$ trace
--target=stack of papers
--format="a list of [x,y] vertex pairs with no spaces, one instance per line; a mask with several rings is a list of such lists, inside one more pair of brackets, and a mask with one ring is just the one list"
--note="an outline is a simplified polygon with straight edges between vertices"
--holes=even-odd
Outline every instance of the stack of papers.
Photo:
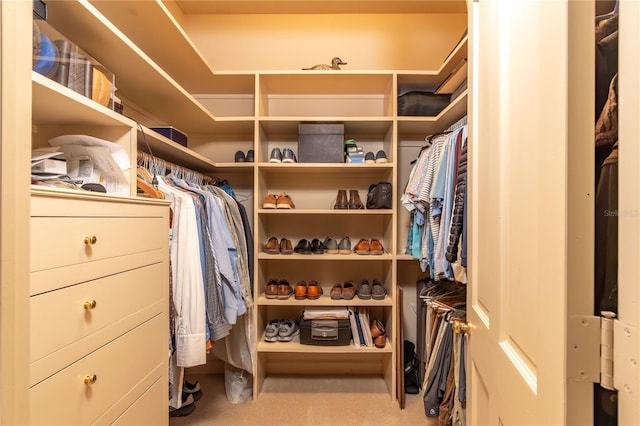
[[32,179],[37,180],[44,180],[60,178],[67,178],[67,166],[66,161],[63,157],[64,153],[60,151],[58,147],[46,147],[44,148],[37,148],[32,150],[31,163],[31,171]]
[[349,312],[346,307],[342,308],[310,307],[306,307],[303,313],[303,319],[307,320],[320,319],[349,319]]

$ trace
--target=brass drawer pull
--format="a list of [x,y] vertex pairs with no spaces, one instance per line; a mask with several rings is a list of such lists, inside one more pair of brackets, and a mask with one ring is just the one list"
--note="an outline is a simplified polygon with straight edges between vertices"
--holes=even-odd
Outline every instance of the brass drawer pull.
[[94,385],[97,380],[97,376],[94,374],[90,375],[85,376],[84,380],[84,384],[89,385]]
[[88,301],[84,302],[84,306],[83,304],[85,310],[91,310],[95,308],[97,304],[98,303],[94,300],[90,300],[92,301]]
[[88,236],[84,238],[84,241],[85,245],[92,245],[96,243],[97,242],[97,238],[94,234],[93,236]]

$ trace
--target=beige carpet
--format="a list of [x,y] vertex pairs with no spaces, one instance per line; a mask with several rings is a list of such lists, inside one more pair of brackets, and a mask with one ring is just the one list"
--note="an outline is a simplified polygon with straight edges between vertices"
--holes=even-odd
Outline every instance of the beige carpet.
[[437,425],[437,419],[430,419],[425,416],[421,395],[406,395],[405,409],[400,410],[397,402],[391,400],[383,380],[379,378],[330,378],[270,377],[266,379],[262,392],[257,399],[238,404],[231,404],[225,394],[224,375],[190,375],[187,380],[200,382],[204,395],[196,404],[197,408],[190,416],[170,418],[170,426],[227,425],[432,425]]

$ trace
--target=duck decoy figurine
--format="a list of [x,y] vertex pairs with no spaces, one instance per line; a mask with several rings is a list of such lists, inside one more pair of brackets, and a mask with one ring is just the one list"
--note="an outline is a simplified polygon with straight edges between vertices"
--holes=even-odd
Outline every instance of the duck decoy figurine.
[[334,57],[333,59],[332,57],[331,65],[323,64],[318,64],[309,68],[303,68],[303,70],[341,70],[340,65],[347,65],[347,63],[342,61],[339,57]]

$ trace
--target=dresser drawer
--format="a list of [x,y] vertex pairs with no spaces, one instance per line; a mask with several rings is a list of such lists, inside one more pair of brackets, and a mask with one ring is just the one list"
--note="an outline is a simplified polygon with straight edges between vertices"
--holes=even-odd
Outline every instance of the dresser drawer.
[[[169,271],[166,263],[159,263],[65,288],[31,297],[30,302],[31,321],[30,326],[30,363],[51,353],[65,348],[73,343],[100,332],[106,328],[121,328],[126,326],[126,318],[163,299],[166,291],[164,287]],[[106,343],[92,338],[93,346]],[[92,346],[81,353],[85,353],[94,349]],[[118,334],[122,334],[127,329],[123,329]],[[154,311],[151,316],[158,313]]]
[[168,412],[167,397],[168,393],[166,387],[162,381],[158,380],[116,420],[111,424],[121,426],[132,425],[141,426],[145,425],[154,426],[159,426],[167,423]]
[[[156,367],[166,360],[167,349],[168,326],[163,320],[164,316],[160,315],[151,319],[94,352],[81,359],[48,379],[32,387],[29,392],[30,400],[30,420],[32,424],[63,425],[90,424],[94,422],[139,382],[148,376],[154,370],[158,380],[163,376]],[[91,377],[95,377],[95,383],[87,383]]]
[[160,217],[31,217],[31,250],[30,263],[32,272],[123,256],[160,249],[166,245],[168,240],[168,230],[165,218]]

